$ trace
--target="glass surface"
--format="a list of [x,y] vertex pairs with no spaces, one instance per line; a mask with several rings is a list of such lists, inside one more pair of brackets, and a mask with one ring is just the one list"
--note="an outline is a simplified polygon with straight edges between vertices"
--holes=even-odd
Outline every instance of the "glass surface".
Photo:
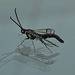
[[[0,65],[0,75],[75,75],[75,40],[75,1],[73,0],[0,0],[0,56],[1,58],[1,54],[8,53],[12,54],[12,55],[9,56],[0,62],[0,64],[4,64],[2,65]],[[28,29],[41,29],[50,28],[55,30],[55,33],[59,35],[64,41],[64,43],[63,44],[59,42],[55,39],[47,39],[54,43],[58,45],[60,47],[58,48],[54,47],[50,47],[51,51],[55,54],[57,55],[55,56],[54,54],[54,57],[52,59],[56,61],[52,64],[47,65],[43,63],[33,59],[29,57],[25,57],[21,55],[19,55],[19,53],[14,52],[13,54],[10,52],[16,51],[15,50],[17,47],[26,36],[23,34],[22,36],[21,33],[20,28],[10,20],[10,15],[16,21],[17,21],[15,17],[14,10],[16,8],[17,8],[17,12],[21,23],[23,27],[23,28]],[[38,52],[41,50],[37,48],[41,48],[45,46],[40,42],[38,40],[34,40],[35,48],[39,50],[37,50]],[[27,50],[32,48],[34,47],[30,45],[32,44],[31,40],[25,40],[23,44],[24,45],[29,48]],[[39,54],[35,57],[38,58],[39,60],[43,57],[45,57],[41,54]],[[49,50],[45,49],[47,50],[42,51],[43,53]],[[32,52],[33,53],[32,55],[34,55],[34,53]],[[44,58],[47,59],[48,61],[48,58]],[[59,53],[61,55],[58,55]],[[27,60],[27,63],[26,61],[24,60]],[[30,61],[29,64],[28,61],[29,61]],[[33,60],[34,63],[32,63]],[[56,54],[57,52],[58,54]],[[32,57],[34,56],[30,56]],[[39,55],[39,59],[38,57]],[[52,57],[51,55],[50,57]],[[46,63],[46,60],[45,61]],[[40,67],[41,66],[43,67]]]

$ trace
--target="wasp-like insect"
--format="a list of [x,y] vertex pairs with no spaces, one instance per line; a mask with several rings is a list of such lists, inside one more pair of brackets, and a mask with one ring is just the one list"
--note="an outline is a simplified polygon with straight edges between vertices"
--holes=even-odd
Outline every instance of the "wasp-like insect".
[[16,7],[14,10],[16,18],[18,22],[18,23],[13,19],[12,18],[10,15],[10,19],[20,27],[21,31],[22,34],[26,34],[27,38],[26,38],[21,42],[20,46],[24,41],[24,40],[31,39],[32,40],[37,39],[43,43],[46,47],[47,49],[51,51],[52,54],[52,52],[49,47],[50,46],[52,45],[53,46],[59,47],[57,45],[46,39],[49,38],[53,38],[57,39],[60,43],[64,43],[64,42],[59,36],[55,34],[55,30],[50,28],[44,29],[33,29],[35,30],[29,29],[24,29],[21,24],[18,17],[16,10]]

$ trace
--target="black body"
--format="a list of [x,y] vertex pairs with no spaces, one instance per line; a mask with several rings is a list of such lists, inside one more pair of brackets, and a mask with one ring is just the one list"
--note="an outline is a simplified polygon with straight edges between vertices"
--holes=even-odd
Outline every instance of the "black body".
[[[22,34],[26,34],[27,37],[26,39],[31,39],[31,40],[37,39],[40,41],[51,51],[47,46],[49,46],[49,44],[52,45],[56,46],[57,48],[58,46],[50,41],[46,40],[47,38],[54,38],[57,39],[60,43],[64,43],[64,41],[57,35],[55,33],[44,33],[44,34],[42,34],[35,32],[35,30],[32,30],[32,29],[25,29],[22,26],[18,18],[18,15],[17,16],[16,7],[14,11],[15,12],[15,15],[18,22],[18,23],[15,20],[12,19],[12,17],[9,18],[20,27],[21,31]],[[46,32],[47,32],[47,29],[46,29]],[[23,42],[21,44],[25,41],[23,40]],[[45,42],[45,41],[47,41]],[[48,44],[48,43],[50,43]],[[47,42],[47,43],[46,43]]]

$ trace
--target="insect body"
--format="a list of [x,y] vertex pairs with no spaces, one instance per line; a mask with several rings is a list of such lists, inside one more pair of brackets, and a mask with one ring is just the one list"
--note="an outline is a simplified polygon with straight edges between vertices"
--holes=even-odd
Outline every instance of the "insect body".
[[33,39],[38,39],[40,41],[50,50],[50,49],[47,47],[51,45],[54,46],[58,47],[58,46],[50,41],[46,40],[48,38],[56,38],[60,43],[64,43],[64,42],[59,36],[55,34],[55,30],[49,28],[45,29],[33,29],[35,30],[29,29],[24,29],[21,24],[18,17],[16,10],[16,7],[14,10],[16,17],[16,18],[18,22],[18,23],[13,19],[12,18],[12,17],[9,18],[21,28],[21,32],[22,34],[26,34],[27,38],[26,37],[20,45],[24,42],[24,40],[28,39],[35,40]]

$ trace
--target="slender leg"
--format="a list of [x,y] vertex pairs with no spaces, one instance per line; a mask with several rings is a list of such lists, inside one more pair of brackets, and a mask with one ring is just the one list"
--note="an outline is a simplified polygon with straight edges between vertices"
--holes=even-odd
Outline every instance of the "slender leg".
[[51,44],[57,47],[60,47],[50,41],[48,40],[44,40]]
[[20,44],[19,46],[18,44],[18,47],[22,45],[22,43],[26,40],[30,38],[25,38]]
[[32,39],[32,43],[34,50],[35,53],[36,51],[35,46],[33,41]]
[[50,50],[51,53],[53,53],[48,47],[46,43],[41,39],[40,40],[45,46],[48,50]]
[[53,53],[48,47],[45,43],[43,43],[48,50],[50,50],[51,53]]

